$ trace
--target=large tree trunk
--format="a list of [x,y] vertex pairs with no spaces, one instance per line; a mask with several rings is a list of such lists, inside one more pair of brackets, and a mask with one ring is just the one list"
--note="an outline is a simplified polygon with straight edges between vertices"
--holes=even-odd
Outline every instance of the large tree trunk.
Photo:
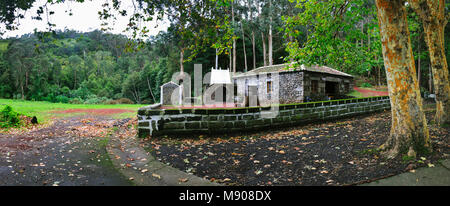
[[255,45],[256,47],[255,42],[255,34],[253,30],[252,33],[252,44],[253,60],[253,69],[256,69],[256,50]]
[[429,92],[432,93],[433,93],[433,88],[432,73],[431,64],[430,64],[428,69],[429,71],[429,83],[428,81],[429,85]]
[[[252,34],[252,40],[251,38],[252,44],[253,60],[253,69],[256,69],[256,54],[255,49],[256,51],[255,46],[255,33],[252,27],[251,26]],[[250,10],[250,20],[252,23],[253,19],[253,12],[254,11]],[[248,0],[248,8],[251,9],[251,2],[252,1]]]
[[263,56],[264,66],[267,66],[266,49],[266,46],[265,41],[264,32],[261,32],[262,42],[263,52]]
[[[418,43],[418,64],[417,69],[418,67],[417,71],[418,75],[418,84],[420,89],[421,81],[421,57],[420,53],[421,55],[420,51],[421,53],[420,46],[420,42],[419,40]],[[420,36],[419,39],[420,40]]]
[[231,72],[232,70],[232,51],[233,50],[229,49],[229,66]]
[[24,100],[25,100],[24,91],[24,86],[22,82],[20,86],[21,86],[21,99]]
[[[233,73],[236,73],[236,38],[233,38],[233,69]],[[232,20],[233,26],[235,25],[234,10],[234,2],[230,3],[232,4]]]
[[246,73],[248,71],[247,62],[246,52],[245,43],[245,33],[243,25],[243,23],[241,23],[242,37],[243,46],[244,58],[244,68]]
[[435,119],[437,124],[442,125],[450,123],[450,101],[449,97],[450,93],[450,88],[448,66],[445,53],[444,40],[444,31],[447,21],[445,14],[445,4],[444,0],[410,0],[411,5],[420,17],[422,21],[424,29],[426,42],[428,46],[433,76],[434,85],[436,97],[436,114]]
[[180,65],[180,73],[183,74],[184,72],[184,64],[183,66],[184,58],[184,49],[182,48],[180,52],[180,59],[179,63]]
[[409,156],[426,153],[431,151],[430,139],[426,119],[422,107],[422,102],[419,89],[417,82],[417,75],[411,47],[410,36],[406,15],[406,11],[403,0],[376,0],[377,9],[385,67],[391,104],[392,122],[390,135],[387,141],[381,148],[384,154],[389,158],[393,158],[400,154],[406,154]]
[[215,56],[215,68],[217,71],[218,67],[218,50],[216,47]]
[[149,79],[148,75],[147,78],[146,76],[148,88],[152,97],[154,103],[156,103],[156,100],[153,94],[151,86]]
[[269,26],[268,43],[268,60],[269,66],[273,65],[273,42],[272,37],[273,39],[272,30],[272,25],[273,21],[272,20],[272,1],[270,0],[269,1],[270,16],[269,19],[270,19]]

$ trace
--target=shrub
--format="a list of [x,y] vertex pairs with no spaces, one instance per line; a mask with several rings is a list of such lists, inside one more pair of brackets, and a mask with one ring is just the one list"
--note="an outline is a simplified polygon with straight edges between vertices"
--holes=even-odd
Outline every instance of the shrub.
[[99,98],[95,95],[89,95],[88,97],[84,102],[84,104],[97,104],[101,103],[101,99]]
[[118,100],[109,100],[104,103],[105,104],[112,105],[119,104]]
[[69,103],[72,104],[82,104],[83,102],[84,101],[80,98],[73,98],[69,100]]
[[153,104],[153,101],[151,100],[144,100],[140,103],[143,104],[147,104],[148,105]]
[[369,83],[365,82],[361,84],[361,87],[368,88],[374,87]]
[[117,100],[119,103],[120,104],[133,104],[135,103],[131,100],[127,98],[121,98]]
[[329,100],[329,97],[327,95],[321,94],[311,94],[311,95],[306,97],[305,100],[305,102],[310,102],[325,101]]
[[19,126],[20,123],[19,114],[12,109],[9,105],[5,105],[7,106],[1,110],[0,115],[0,128],[4,128],[13,127]]
[[57,103],[68,103],[70,99],[68,97],[61,95],[57,95],[55,99]]
[[84,104],[103,104],[108,101],[109,101],[109,99],[105,97],[98,97],[95,95],[89,95],[87,99],[84,102]]

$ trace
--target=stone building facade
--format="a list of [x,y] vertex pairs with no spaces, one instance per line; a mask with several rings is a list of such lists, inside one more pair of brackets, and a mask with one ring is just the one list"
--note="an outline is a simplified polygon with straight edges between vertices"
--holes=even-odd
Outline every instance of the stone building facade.
[[257,88],[258,100],[259,104],[270,104],[277,103],[282,104],[299,103],[311,101],[315,101],[333,99],[337,99],[352,91],[353,85],[353,76],[325,66],[317,66],[307,67],[303,65],[297,67],[293,67],[287,64],[283,64],[257,68],[249,72],[238,74],[232,77],[234,83],[237,87],[237,96],[247,99],[250,94],[249,88]]

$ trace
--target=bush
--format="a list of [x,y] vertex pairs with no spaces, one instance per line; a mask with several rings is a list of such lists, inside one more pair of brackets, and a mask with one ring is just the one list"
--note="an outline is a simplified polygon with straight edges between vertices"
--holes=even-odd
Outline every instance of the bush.
[[310,102],[325,101],[329,100],[329,97],[327,95],[321,94],[311,94],[311,95],[306,97],[305,100],[305,102]]
[[84,102],[84,104],[97,104],[101,103],[101,99],[99,98],[95,95],[88,95],[87,99]]
[[68,103],[70,99],[68,97],[61,95],[57,95],[55,99],[57,103]]
[[72,104],[82,104],[83,102],[84,101],[80,98],[73,98],[69,100],[69,103]]
[[105,104],[112,105],[119,104],[118,100],[109,100],[104,103]]
[[153,102],[152,100],[144,100],[140,103],[143,104],[149,105],[154,103]]
[[121,98],[117,100],[119,104],[133,104],[135,103],[131,100],[127,98]]
[[98,97],[95,95],[89,95],[85,101],[84,100],[84,104],[102,104],[107,103],[105,102],[109,101],[109,99],[105,97]]
[[0,115],[0,128],[16,127],[19,126],[20,123],[19,114],[12,109],[9,105],[5,105],[7,106],[1,110]]
[[361,87],[368,88],[374,87],[369,83],[365,82],[361,84]]

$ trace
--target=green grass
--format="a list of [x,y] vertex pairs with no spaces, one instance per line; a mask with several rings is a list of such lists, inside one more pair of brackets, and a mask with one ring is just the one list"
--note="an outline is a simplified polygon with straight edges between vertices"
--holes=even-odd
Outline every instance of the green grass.
[[359,92],[355,90],[354,90],[346,95],[351,96],[352,96],[356,98],[362,98],[363,97],[362,93]]
[[0,109],[2,109],[4,105],[8,105],[12,107],[16,112],[29,116],[36,116],[40,123],[48,121],[52,117],[69,116],[78,115],[74,113],[70,114],[56,114],[51,112],[59,110],[76,109],[124,109],[136,111],[132,113],[126,113],[111,115],[115,118],[122,118],[135,117],[137,110],[146,105],[136,105],[138,104],[130,105],[131,104],[123,105],[98,105],[76,104],[52,103],[48,102],[38,101],[28,101],[5,99],[0,99]]
[[9,41],[4,40],[0,40],[0,52],[2,52],[6,51],[9,43]]

